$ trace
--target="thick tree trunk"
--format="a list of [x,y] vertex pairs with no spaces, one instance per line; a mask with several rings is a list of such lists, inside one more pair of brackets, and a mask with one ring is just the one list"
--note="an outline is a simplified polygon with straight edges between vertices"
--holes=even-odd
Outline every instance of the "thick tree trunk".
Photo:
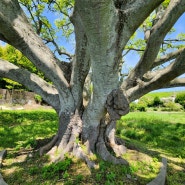
[[[120,90],[113,90],[108,97],[104,109],[107,110],[107,114],[104,114],[97,124],[92,124],[88,126],[83,123],[87,120],[83,118],[84,110],[76,110],[75,113],[71,112],[61,112],[59,122],[59,127],[58,131],[56,135],[52,140],[52,141],[40,149],[40,155],[44,154],[46,151],[49,156],[52,162],[56,162],[63,159],[66,153],[70,153],[73,155],[86,161],[88,166],[91,168],[96,166],[93,162],[88,159],[91,154],[98,154],[103,160],[111,162],[115,164],[121,164],[128,165],[128,162],[122,158],[122,154],[126,153],[126,148],[122,143],[118,142],[115,136],[116,120],[120,119],[121,115],[126,115],[129,111],[129,106],[128,102],[126,98]],[[86,145],[86,151],[82,150],[81,145]]]

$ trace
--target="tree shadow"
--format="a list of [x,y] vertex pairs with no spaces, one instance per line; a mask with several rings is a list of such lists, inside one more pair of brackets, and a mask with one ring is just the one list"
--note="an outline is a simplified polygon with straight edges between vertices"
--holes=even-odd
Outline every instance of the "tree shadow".
[[[42,169],[48,161],[45,157],[40,158],[37,152],[32,152],[38,150],[40,146],[42,146],[48,142],[57,129],[57,115],[53,112],[25,112],[19,111],[21,112],[1,112],[0,129],[0,140],[1,138],[0,147],[3,148],[10,148],[4,165],[3,172],[8,183],[9,184],[44,184],[55,184],[58,182],[65,184],[81,184],[89,182],[96,184],[114,184],[143,185],[151,181],[153,177],[144,177],[136,174],[136,170],[151,170],[152,167],[149,162],[143,161],[139,162],[134,166],[127,167],[120,165],[116,165],[97,159],[100,168],[92,170],[86,175],[83,170],[88,171],[87,166],[81,161],[73,164],[70,170],[66,172],[66,178],[61,178],[61,174],[57,174],[55,179],[44,179],[42,175]],[[140,119],[138,120],[130,120],[124,124],[118,124],[117,134],[125,140],[127,147],[131,150],[140,152],[146,154],[152,158],[157,158],[161,162],[161,155],[167,155],[169,164],[176,165],[180,169],[176,169],[172,166],[168,167],[168,180],[172,177],[180,184],[183,184],[185,176],[181,173],[185,167],[182,161],[178,161],[172,158],[179,158],[179,154],[183,156],[182,148],[183,150],[184,136],[185,126],[181,123],[171,123],[158,119],[152,120]],[[26,156],[21,162],[19,156]],[[144,168],[142,169],[138,169],[138,167]]]
[[18,111],[14,112],[8,111],[3,111],[2,113],[1,111],[0,130],[0,148],[4,149],[9,148],[13,149],[14,148],[18,149],[23,148],[28,148],[33,146],[36,145],[36,139],[40,139],[47,137],[45,136],[50,137],[57,132],[58,120],[57,115],[53,112],[45,111],[47,112],[35,111]]
[[130,118],[124,118],[120,121],[118,123],[117,135],[123,138],[126,142],[126,146],[130,149],[137,150],[161,161],[161,157],[164,156],[168,159],[167,185],[168,183],[173,184],[171,183],[183,184],[185,181],[185,175],[181,175],[185,173],[185,159],[184,161],[185,155],[185,125],[182,120],[182,122],[174,120],[173,119],[168,121],[161,119],[157,118],[145,117],[134,117],[133,113],[133,118],[129,117]]

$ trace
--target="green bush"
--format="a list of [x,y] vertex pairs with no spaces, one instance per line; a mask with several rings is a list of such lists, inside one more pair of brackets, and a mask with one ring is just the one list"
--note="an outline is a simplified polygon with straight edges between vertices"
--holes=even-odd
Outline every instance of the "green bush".
[[163,105],[163,103],[157,95],[156,97],[154,97],[152,106],[155,107],[157,107]]
[[133,102],[130,104],[130,112],[138,111],[145,112],[147,108],[147,104],[144,102],[141,101],[137,103]]
[[153,99],[149,97],[144,96],[140,98],[139,103],[145,104],[146,107],[152,107],[153,105]]
[[134,102],[133,101],[130,105],[130,112],[133,112],[137,110],[137,104]]
[[164,108],[160,109],[163,111],[179,111],[183,110],[182,104],[181,106],[179,103],[171,102],[166,102],[168,103],[164,103]]
[[42,97],[40,95],[36,94],[35,93],[34,98],[36,102],[36,103],[41,104],[42,102]]
[[137,108],[137,110],[142,112],[146,112],[146,106],[142,105],[138,105]]
[[137,110],[142,112],[146,112],[147,108],[147,105],[145,103],[141,102],[142,103],[138,103],[137,106]]
[[176,95],[175,102],[178,103],[183,106],[184,110],[185,108],[185,93],[183,92],[184,93],[180,93]]

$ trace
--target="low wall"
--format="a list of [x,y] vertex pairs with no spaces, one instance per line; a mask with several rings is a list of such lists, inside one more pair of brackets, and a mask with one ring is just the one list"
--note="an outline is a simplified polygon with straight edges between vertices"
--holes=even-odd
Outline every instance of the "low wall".
[[14,89],[12,90],[4,89],[0,89],[0,105],[5,104],[19,104],[23,105],[28,104],[36,104],[35,97],[34,99],[35,93],[22,90],[18,90]]

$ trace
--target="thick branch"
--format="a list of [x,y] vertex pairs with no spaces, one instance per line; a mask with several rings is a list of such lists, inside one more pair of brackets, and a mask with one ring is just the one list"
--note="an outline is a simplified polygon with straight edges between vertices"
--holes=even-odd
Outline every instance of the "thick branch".
[[179,78],[175,79],[165,85],[164,88],[168,88],[177,87],[185,87],[185,78]]
[[134,87],[127,90],[127,92],[128,98],[130,102],[135,100],[147,93],[153,90],[159,89],[164,87],[169,86],[170,83],[175,83],[175,81],[173,82],[172,80],[185,73],[185,48],[181,53],[176,59],[175,61],[170,64],[170,65],[163,69],[158,71],[155,71],[153,74],[153,78],[151,78],[148,82],[144,82],[141,80],[137,80],[137,85]]
[[121,50],[125,47],[125,45],[130,38],[134,33],[136,30],[142,23],[150,14],[158,5],[164,1],[165,0],[159,0],[151,1],[153,0],[148,0],[143,3],[143,0],[132,1],[128,1],[114,0],[116,8],[118,11],[119,15],[119,19],[117,31],[118,31],[118,44]]
[[21,51],[26,57],[30,59],[30,61],[34,63],[37,68],[44,72],[47,77],[51,80],[52,80],[55,85],[58,89],[60,92],[62,88],[62,90],[61,94],[63,94],[63,90],[64,92],[69,94],[68,89],[69,85],[66,79],[65,78],[63,73],[59,66],[56,64],[56,60],[54,56],[50,50],[44,45],[42,41],[36,34],[33,30],[27,19],[25,15],[21,9],[17,1],[17,0],[12,1],[2,0],[0,2],[0,23],[1,25],[0,32],[8,42],[8,43],[12,45]]
[[8,42],[4,36],[0,33],[0,40],[2,40],[4,42]]
[[58,111],[60,107],[59,102],[58,94],[57,90],[53,86],[49,84],[45,81],[35,74],[31,73],[28,71],[24,69],[22,69],[7,61],[0,59],[0,67],[1,65],[0,72],[0,77],[5,77],[11,79],[20,83],[27,87],[29,89],[42,96],[45,101],[49,104],[57,111]]
[[160,65],[165,63],[169,61],[174,59],[180,55],[180,53],[185,49],[183,48],[181,49],[180,49],[176,51],[169,53],[163,56],[162,57],[155,60],[151,68],[153,68]]
[[[124,85],[124,88],[126,88],[130,81],[134,80],[135,78],[139,78],[143,76],[151,67],[159,51],[161,45],[164,39],[165,35],[169,32],[171,28],[182,14],[185,10],[185,1],[181,0],[176,0],[178,1],[170,1],[170,3],[166,10],[166,11],[163,17],[155,24],[150,33],[150,36],[147,42],[147,46],[145,51],[139,62],[135,68],[130,74],[127,80],[123,85]],[[134,85],[132,84],[131,84],[132,86]]]
[[83,92],[83,88],[84,86],[85,80],[89,72],[90,66],[90,57],[87,45],[88,44],[87,39],[87,37],[85,33],[81,18],[75,8],[72,16],[71,19],[74,25],[75,30],[76,46],[75,56],[72,63],[73,64],[72,69],[72,76],[70,84],[71,84],[73,96],[75,100],[77,107],[81,106],[83,98],[82,96]]

